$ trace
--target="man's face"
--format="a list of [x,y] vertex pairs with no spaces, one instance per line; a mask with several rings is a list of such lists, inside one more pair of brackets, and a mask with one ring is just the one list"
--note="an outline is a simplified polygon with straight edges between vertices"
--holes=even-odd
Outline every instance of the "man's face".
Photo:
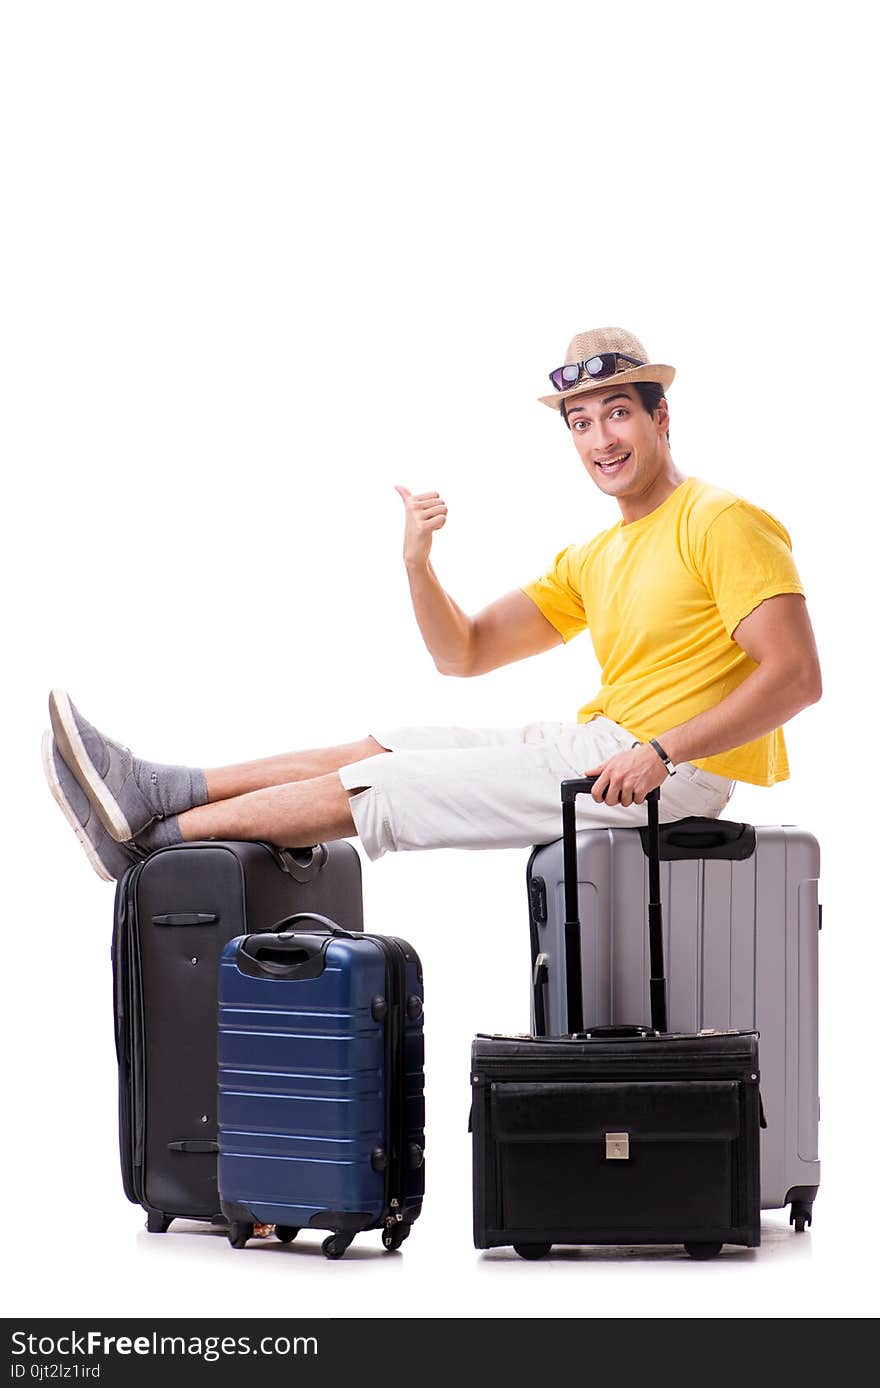
[[571,398],[567,406],[567,417],[576,448],[588,472],[605,494],[617,498],[640,495],[651,487],[661,472],[666,454],[663,444],[669,423],[666,401],[662,400],[652,417],[643,406],[637,392],[631,385],[615,386],[609,381],[605,386]]

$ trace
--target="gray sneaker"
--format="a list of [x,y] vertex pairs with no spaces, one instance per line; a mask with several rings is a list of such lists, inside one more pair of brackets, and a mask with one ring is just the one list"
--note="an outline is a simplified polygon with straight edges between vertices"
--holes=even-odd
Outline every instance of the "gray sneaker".
[[107,831],[118,841],[129,841],[158,815],[146,798],[133,776],[133,758],[129,749],[103,736],[81,716],[64,690],[52,690],[49,699],[49,710],[54,736],[65,762],[88,797]]
[[42,748],[43,768],[52,794],[75,833],[92,867],[102,880],[109,881],[120,878],[130,867],[147,855],[131,845],[124,845],[111,838],[98,818],[90,802],[62,757],[51,731],[47,729],[43,735]]
[[50,693],[49,708],[54,736],[64,760],[90,801],[111,837],[123,843],[133,840],[155,821],[178,814],[207,800],[204,772],[193,768],[163,765],[136,759],[128,748],[103,735],[79,713],[64,690],[56,689]]

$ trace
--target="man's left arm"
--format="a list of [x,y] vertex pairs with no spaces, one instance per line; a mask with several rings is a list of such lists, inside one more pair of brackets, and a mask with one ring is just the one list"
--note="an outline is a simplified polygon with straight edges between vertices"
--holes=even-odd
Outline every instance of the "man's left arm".
[[[713,707],[685,722],[656,736],[673,764],[723,753],[770,733],[821,697],[821,675],[814,634],[803,596],[789,593],[766,598],[736,626],[732,637],[758,666],[738,687]],[[614,756],[599,767],[589,768],[584,774],[600,774],[592,795],[610,805],[642,803],[649,791],[662,784],[669,772],[650,743]]]

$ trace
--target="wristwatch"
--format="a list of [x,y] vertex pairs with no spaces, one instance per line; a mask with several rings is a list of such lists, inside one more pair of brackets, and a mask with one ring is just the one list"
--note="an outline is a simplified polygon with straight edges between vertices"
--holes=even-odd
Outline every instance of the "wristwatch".
[[676,768],[657,739],[651,738],[650,744],[664,763],[666,767],[667,772],[670,776],[675,774]]

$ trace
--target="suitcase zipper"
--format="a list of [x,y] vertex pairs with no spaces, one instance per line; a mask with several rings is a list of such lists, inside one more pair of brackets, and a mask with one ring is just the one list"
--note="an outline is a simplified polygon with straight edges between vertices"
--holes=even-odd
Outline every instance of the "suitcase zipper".
[[401,1221],[400,1204],[403,1198],[403,1150],[405,1098],[404,1029],[405,955],[397,940],[390,937],[372,936],[386,957],[386,974],[389,990],[389,1005],[385,1023],[386,1129],[388,1160],[386,1168],[385,1207],[380,1222],[385,1227],[392,1227]]
[[143,1035],[136,1039],[133,1032],[141,1013],[141,1006],[134,1004],[140,993],[140,959],[135,947],[136,896],[137,884],[143,868],[143,860],[131,869],[120,895],[120,915],[118,935],[114,942],[116,974],[114,996],[116,1015],[119,1073],[119,1133],[123,1184],[127,1197],[134,1202],[144,1204],[143,1175],[143,1151],[144,1083],[141,1071],[143,1056]]

